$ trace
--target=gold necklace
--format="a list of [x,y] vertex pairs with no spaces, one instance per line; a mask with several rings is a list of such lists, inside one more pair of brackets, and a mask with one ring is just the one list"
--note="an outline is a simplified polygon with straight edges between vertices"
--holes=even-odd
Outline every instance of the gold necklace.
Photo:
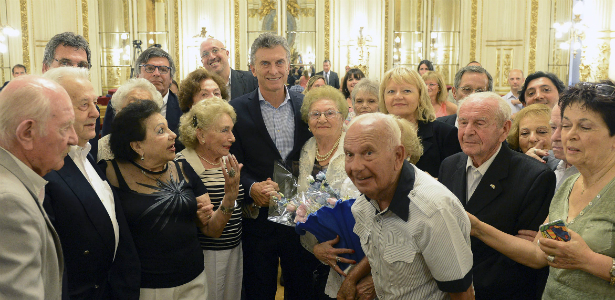
[[220,161],[221,162],[219,158],[218,161],[219,159],[218,163],[213,163],[208,160],[202,156],[197,153],[197,156],[202,159],[206,162],[213,166],[217,166],[220,165]]
[[324,155],[319,154],[319,151],[317,146],[316,149],[316,160],[319,162],[326,161],[332,155],[334,150],[336,150],[339,144],[341,137],[341,133],[340,135],[335,143],[329,152],[328,152]]
[[[588,189],[595,185],[610,171],[612,167],[611,168],[601,175],[592,185],[587,187]],[[581,195],[583,195],[586,189],[584,185],[585,185],[585,180],[583,177],[582,189]]]

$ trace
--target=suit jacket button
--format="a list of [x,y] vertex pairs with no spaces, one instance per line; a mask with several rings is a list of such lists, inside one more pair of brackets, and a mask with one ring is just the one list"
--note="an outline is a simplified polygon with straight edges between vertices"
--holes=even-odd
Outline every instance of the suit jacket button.
[[99,285],[94,285],[94,288],[97,289],[99,288]]
[[90,251],[89,250],[85,250],[83,254],[85,255],[89,255],[90,253]]

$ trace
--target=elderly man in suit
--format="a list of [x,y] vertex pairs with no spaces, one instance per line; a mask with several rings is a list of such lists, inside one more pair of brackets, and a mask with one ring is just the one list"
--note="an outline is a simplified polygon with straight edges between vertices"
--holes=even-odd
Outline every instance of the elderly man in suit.
[[234,99],[249,93],[257,89],[258,87],[258,82],[251,72],[231,69],[229,63],[229,52],[221,41],[211,38],[209,38],[201,43],[200,47],[201,61],[204,68],[211,72],[218,74],[225,82],[228,88],[230,85],[230,99],[226,99],[229,100]]
[[316,75],[322,75],[325,79],[326,84],[334,87],[337,89],[341,88],[340,87],[339,78],[337,73],[330,70],[331,68],[331,64],[329,59],[323,61],[323,71],[316,73]]
[[[547,166],[528,156],[511,150],[503,142],[508,135],[511,126],[510,115],[510,106],[498,94],[488,92],[472,94],[461,103],[458,116],[459,128],[458,136],[463,152],[446,158],[441,165],[438,179],[458,197],[467,211],[487,223],[508,234],[517,235],[520,230],[536,230],[546,218],[555,185],[555,175]],[[540,271],[526,267],[511,260],[473,237],[472,242],[474,285],[477,299],[532,299],[541,294],[541,282]]]
[[300,245],[299,236],[294,232],[294,228],[276,223],[267,220],[269,201],[272,193],[278,184],[270,180],[273,176],[274,162],[279,161],[288,165],[298,160],[302,146],[311,136],[306,123],[302,121],[300,110],[304,95],[287,91],[285,84],[290,66],[290,51],[286,38],[268,33],[263,33],[255,40],[251,48],[251,71],[258,78],[259,88],[251,93],[235,99],[230,102],[237,114],[237,121],[233,130],[236,141],[231,147],[231,151],[244,166],[241,173],[241,183],[249,192],[245,198],[245,202],[261,209],[256,219],[243,219],[244,285],[247,299],[263,299],[270,300],[276,298],[278,261],[282,268],[285,285],[285,299],[315,299],[311,285],[313,272],[320,263]]
[[43,76],[58,83],[68,92],[73,105],[75,116],[74,128],[78,139],[77,145],[71,146],[69,153],[64,159],[64,165],[60,170],[51,172],[44,177],[47,181],[44,207],[60,238],[64,252],[68,285],[68,294],[64,299],[138,299],[140,284],[140,264],[132,238],[122,210],[122,206],[115,202],[116,197],[103,172],[98,168],[92,155],[88,154],[91,146],[88,141],[95,136],[94,125],[99,114],[96,108],[97,96],[91,83],[87,69],[61,67],[49,71]]
[[[169,129],[176,133],[178,132],[179,120],[182,114],[179,104],[177,95],[170,90],[171,83],[176,70],[174,62],[170,55],[165,51],[156,47],[150,47],[141,53],[135,63],[135,78],[145,78],[153,84],[161,95],[163,99],[163,105],[161,108],[161,113],[167,120]],[[102,137],[111,132],[111,124],[114,118],[115,113],[110,104],[109,104],[106,111],[103,124]]]
[[62,276],[64,265],[63,256],[59,238],[43,207],[46,181],[41,177],[53,170],[61,169],[70,146],[77,143],[77,137],[72,124],[75,118],[70,98],[64,89],[52,81],[36,76],[26,75],[11,81],[0,94],[0,212],[0,275],[0,299],[61,299]]

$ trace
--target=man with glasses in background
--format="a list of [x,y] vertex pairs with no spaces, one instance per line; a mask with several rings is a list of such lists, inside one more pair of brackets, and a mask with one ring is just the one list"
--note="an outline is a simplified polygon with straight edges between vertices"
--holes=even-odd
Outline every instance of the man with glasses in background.
[[225,48],[223,43],[218,40],[211,38],[209,38],[201,43],[200,48],[201,59],[203,66],[207,71],[218,74],[226,82],[227,90],[230,90],[230,99],[225,100],[230,100],[236,98],[251,92],[258,88],[258,82],[251,72],[231,69],[229,63],[229,51]]
[[[493,81],[492,77],[487,70],[479,66],[471,66],[469,65],[459,70],[456,74],[454,80],[454,86],[452,90],[453,96],[457,102],[457,106],[460,107],[462,100],[472,94],[487,91],[492,91],[493,87]],[[454,114],[437,118],[437,120],[448,124],[454,126],[458,127],[457,120],[457,114]]]
[[[178,132],[179,120],[182,113],[179,107],[177,95],[173,93],[170,89],[172,78],[175,73],[175,65],[173,60],[167,52],[157,47],[150,47],[141,53],[135,63],[135,71],[134,73],[136,78],[144,78],[151,82],[162,96],[163,100],[163,105],[161,108],[161,114],[167,119],[169,129],[176,133]],[[110,102],[105,115],[102,135],[104,136],[111,132],[111,124],[114,117],[114,113]]]

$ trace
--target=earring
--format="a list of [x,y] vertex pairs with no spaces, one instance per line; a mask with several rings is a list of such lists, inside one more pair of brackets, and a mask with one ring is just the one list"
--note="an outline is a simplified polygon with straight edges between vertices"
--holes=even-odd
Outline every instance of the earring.
[[308,131],[311,132],[311,130],[308,126]]
[[144,154],[141,154],[141,159],[143,162],[144,158]]

